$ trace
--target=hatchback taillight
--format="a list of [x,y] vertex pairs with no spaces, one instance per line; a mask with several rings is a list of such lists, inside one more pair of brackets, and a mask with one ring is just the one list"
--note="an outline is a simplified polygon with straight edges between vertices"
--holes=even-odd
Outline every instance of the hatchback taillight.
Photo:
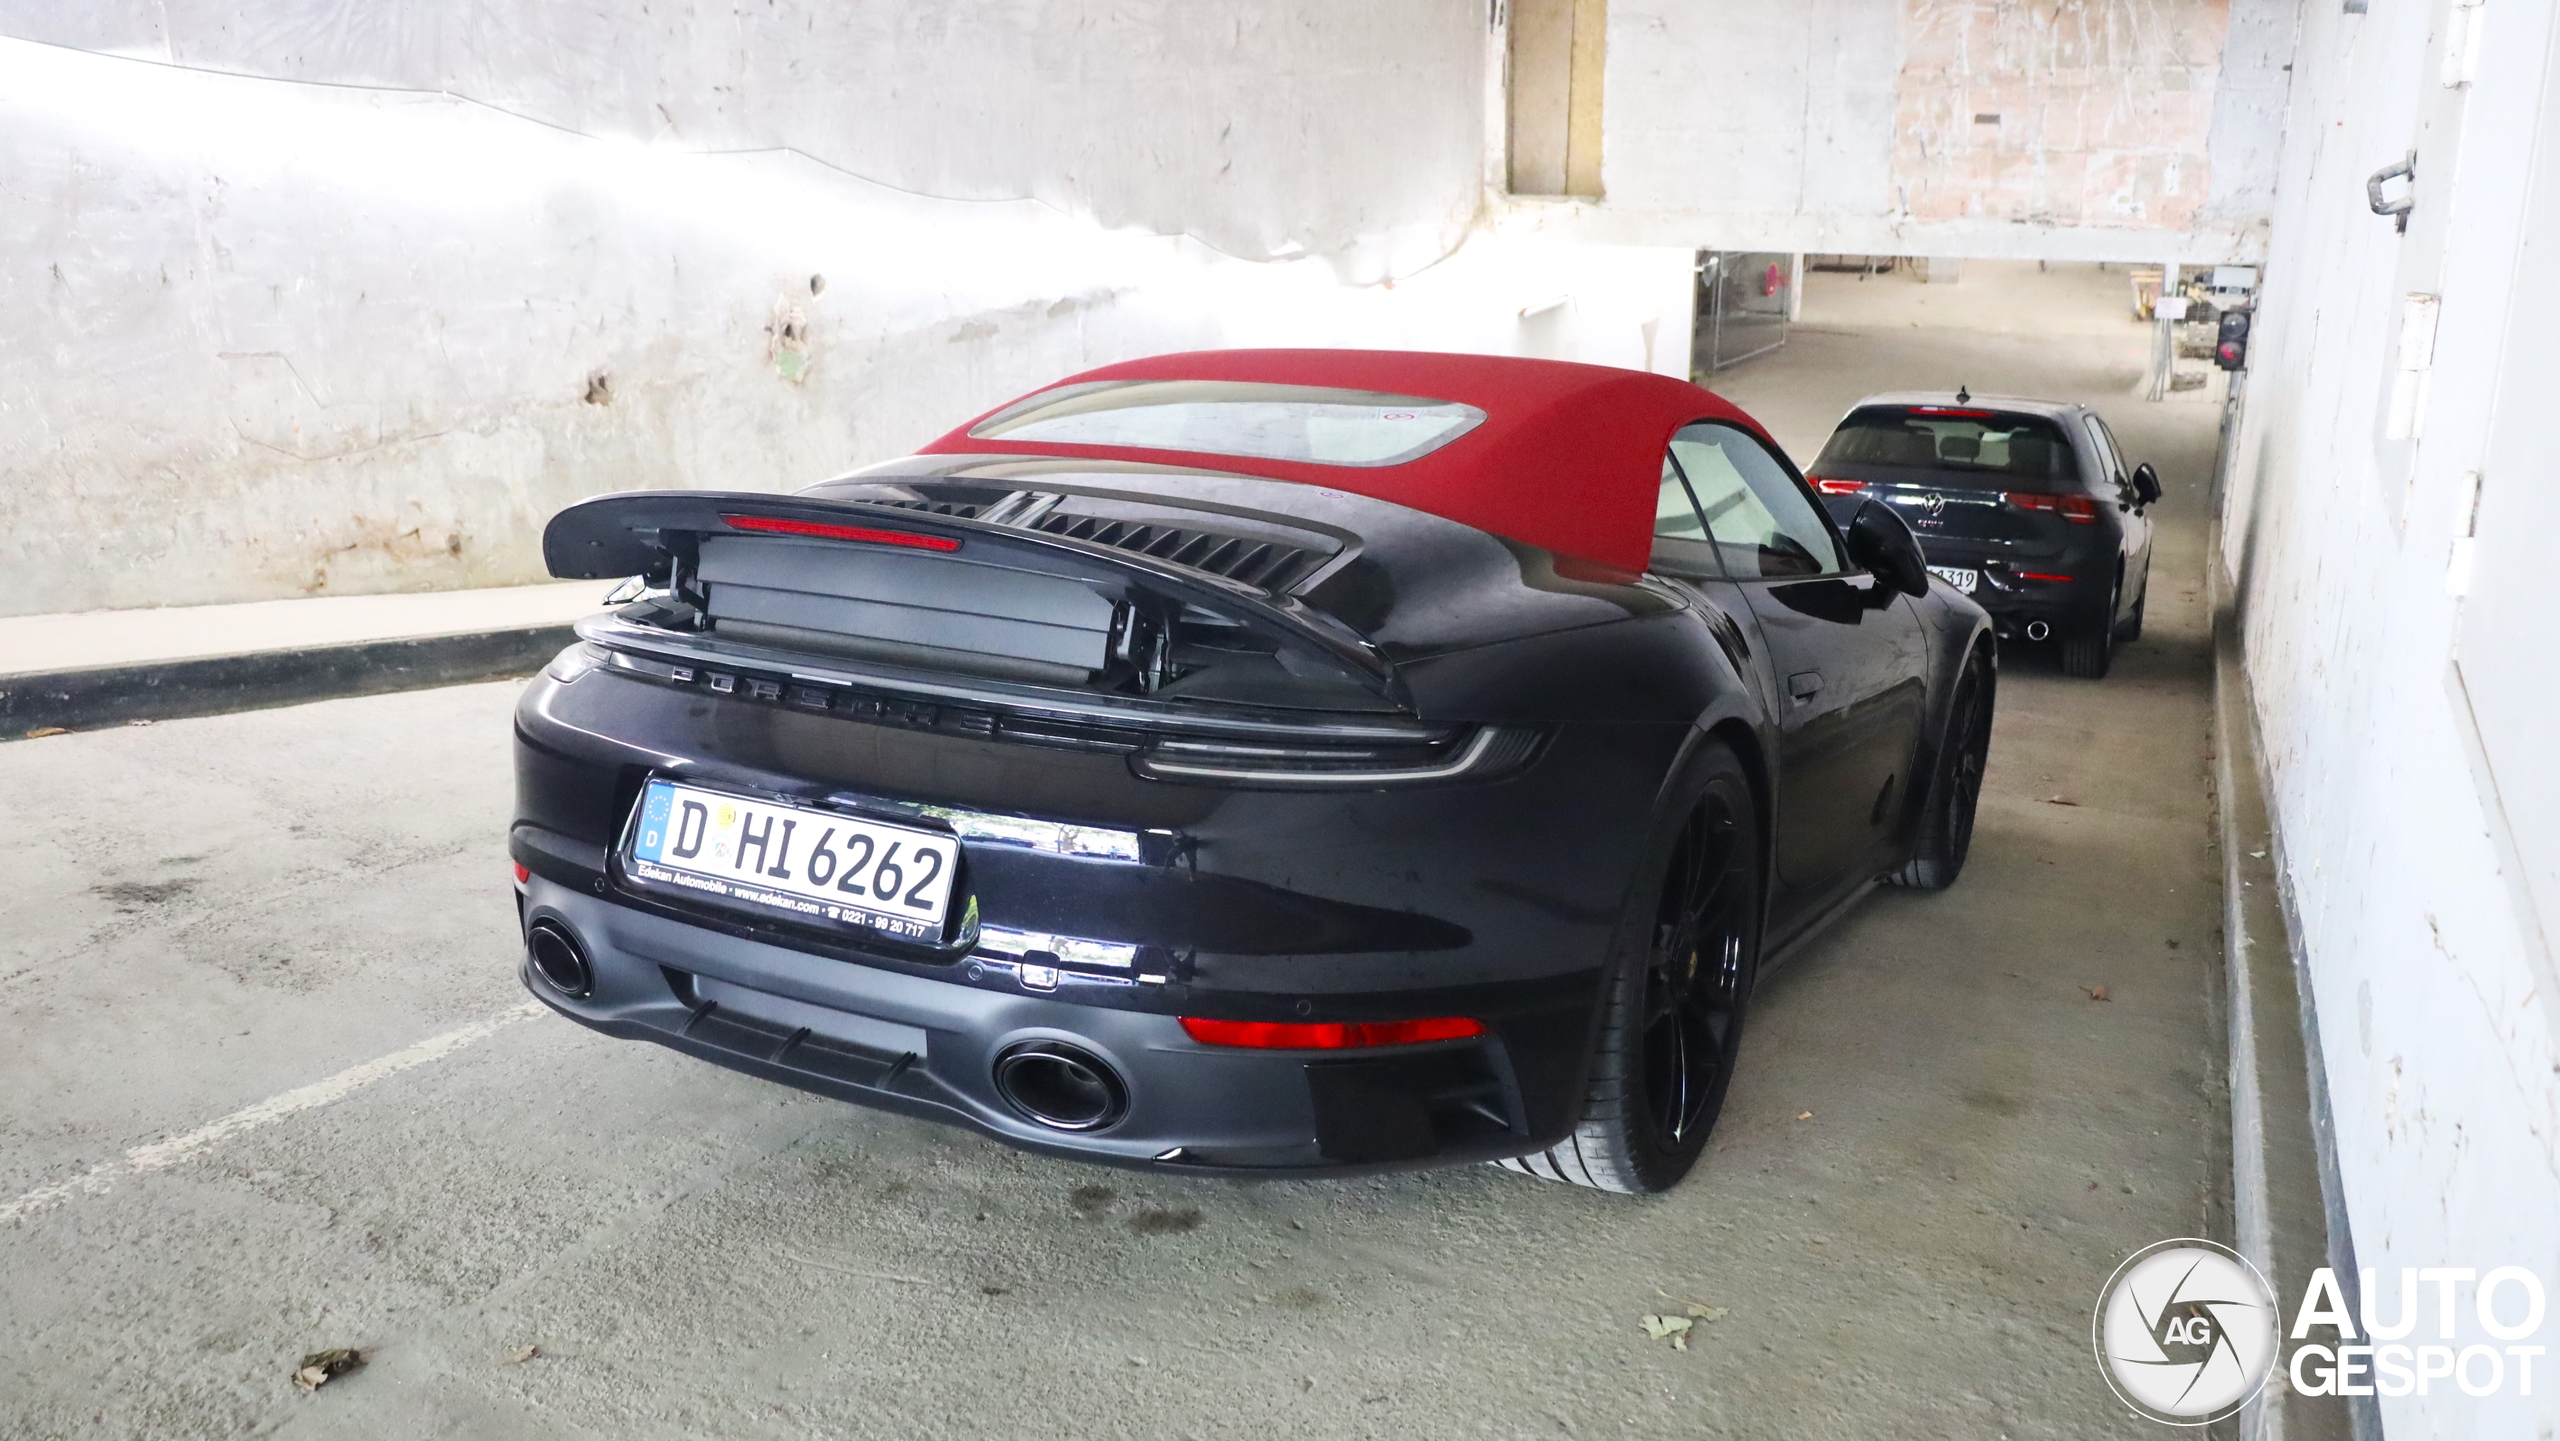
[[1807,476],[1808,481],[1820,492],[1826,494],[1855,494],[1866,490],[1866,483],[1858,480],[1817,476]]
[[2071,523],[2094,524],[2098,517],[2097,503],[2092,497],[2078,494],[2059,494],[2040,492],[2009,492],[2004,495],[2005,502],[2014,508],[2026,511],[2056,513]]

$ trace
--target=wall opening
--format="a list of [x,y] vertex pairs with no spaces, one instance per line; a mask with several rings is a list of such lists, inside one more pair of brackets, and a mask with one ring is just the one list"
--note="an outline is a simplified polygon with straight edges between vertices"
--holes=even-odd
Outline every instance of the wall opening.
[[1597,196],[1601,193],[1602,84],[1605,59],[1607,0],[1509,0],[1508,53],[1509,188],[1515,194]]
[[1727,252],[1707,250],[1696,253],[1691,368],[1694,379],[1781,346],[1786,340],[1798,278],[1796,256],[1781,252]]

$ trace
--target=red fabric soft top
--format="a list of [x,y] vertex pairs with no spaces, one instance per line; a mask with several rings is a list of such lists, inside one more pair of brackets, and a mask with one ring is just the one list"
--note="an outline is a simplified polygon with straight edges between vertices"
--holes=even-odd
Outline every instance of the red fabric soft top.
[[1113,380],[1214,380],[1344,388],[1463,403],[1486,412],[1483,424],[1424,456],[1392,466],[1353,467],[1168,450],[971,438],[983,415],[921,448],[927,454],[971,453],[1085,457],[1184,465],[1324,486],[1410,507],[1550,551],[1633,573],[1642,571],[1649,560],[1656,499],[1667,442],[1680,425],[1707,419],[1733,422],[1766,440],[1766,433],[1738,409],[1695,384],[1645,372],[1549,360],[1447,353],[1307,349],[1205,351],[1165,355],[1107,366],[1068,377],[1056,385]]

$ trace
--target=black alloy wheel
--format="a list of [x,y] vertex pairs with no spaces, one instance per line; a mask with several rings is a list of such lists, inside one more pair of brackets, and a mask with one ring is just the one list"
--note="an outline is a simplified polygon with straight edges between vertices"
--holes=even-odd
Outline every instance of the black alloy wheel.
[[1912,858],[1885,878],[1892,884],[1919,890],[1942,890],[1953,883],[1962,870],[1969,853],[1987,761],[1996,693],[1992,670],[1985,655],[1978,650],[1967,659],[1953,696]]
[[1729,750],[1716,748],[1704,791],[1673,841],[1665,873],[1651,907],[1649,942],[1614,976],[1581,1124],[1564,1142],[1543,1152],[1502,1162],[1506,1167],[1549,1179],[1634,1195],[1668,1190],[1692,1169],[1720,1113],[1736,1068],[1745,1012],[1757,967],[1763,885],[1757,810],[1747,777]]

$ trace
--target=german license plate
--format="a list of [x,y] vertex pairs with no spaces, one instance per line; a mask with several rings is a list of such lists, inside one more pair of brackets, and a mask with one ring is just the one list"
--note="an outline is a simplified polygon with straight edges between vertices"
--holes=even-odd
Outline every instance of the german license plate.
[[1978,570],[1970,568],[1931,566],[1929,572],[1943,579],[1963,593],[1972,594],[1978,585]]
[[812,923],[866,927],[914,941],[940,939],[958,853],[955,837],[654,779],[643,790],[631,830],[625,867],[637,880]]

